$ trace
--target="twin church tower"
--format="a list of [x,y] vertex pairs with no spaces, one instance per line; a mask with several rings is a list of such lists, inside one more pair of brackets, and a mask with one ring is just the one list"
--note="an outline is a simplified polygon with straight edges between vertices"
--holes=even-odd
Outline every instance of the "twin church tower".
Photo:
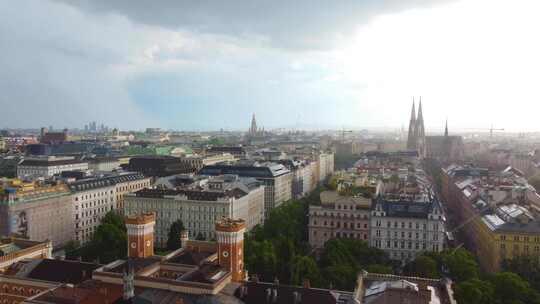
[[414,97],[413,101],[409,126],[407,144],[407,150],[416,150],[421,156],[425,155],[426,143],[425,130],[422,109],[421,97],[420,97],[418,109],[418,113],[416,116],[415,104]]

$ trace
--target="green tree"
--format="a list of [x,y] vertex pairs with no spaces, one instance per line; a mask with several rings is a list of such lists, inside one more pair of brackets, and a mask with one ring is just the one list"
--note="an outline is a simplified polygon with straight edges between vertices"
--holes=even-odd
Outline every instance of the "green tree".
[[338,264],[330,266],[323,268],[323,275],[326,281],[325,287],[329,288],[333,288],[341,290],[347,290],[351,291],[355,288],[358,271],[356,268],[353,268],[348,265]]
[[474,278],[478,278],[479,271],[479,267],[474,256],[470,252],[463,248],[458,249],[453,251],[445,251],[442,255],[442,262],[448,270],[450,277],[455,280],[459,282]]
[[386,265],[390,262],[385,252],[376,248],[369,247],[367,243],[363,241],[354,239],[332,239],[326,242],[319,261],[320,266],[327,286],[331,285],[335,288],[345,290],[353,290],[356,281],[356,277],[360,270],[366,269],[371,265]]
[[313,286],[320,286],[322,282],[321,274],[315,260],[311,257],[307,256],[295,256],[290,266],[291,268],[291,273],[290,284],[295,285],[301,285],[305,279],[309,279]]
[[125,232],[126,230],[125,224],[123,216],[119,215],[117,212],[113,211],[109,211],[101,220],[101,224],[110,224],[117,227]]
[[277,264],[277,270],[276,275],[280,281],[286,284],[290,284],[291,272],[291,265],[296,254],[295,246],[293,241],[289,238],[285,237],[280,237],[273,241],[277,260],[283,262]]
[[501,272],[492,276],[490,280],[494,288],[494,297],[495,303],[499,303],[503,304],[510,303],[514,304],[523,303],[531,304],[540,303],[540,298],[538,293],[531,288],[528,282],[524,280],[517,274],[509,272]]
[[175,250],[180,248],[181,246],[180,234],[185,228],[183,223],[182,220],[178,219],[172,224],[169,230],[167,242],[167,249],[170,250]]
[[79,242],[75,241],[70,241],[64,246],[65,256],[66,254],[66,259],[71,260],[77,259],[80,255],[80,246]]
[[90,241],[84,246],[80,248],[81,257],[86,261],[92,261],[99,260],[100,263],[108,263],[117,259],[121,259],[127,257],[127,235],[123,217],[112,211],[111,211],[106,214],[97,228]]
[[108,263],[118,259],[125,258],[127,255],[127,233],[118,227],[112,224],[107,223],[105,224],[101,224],[93,235],[91,241],[86,246],[82,248],[82,258],[89,261],[99,260],[100,263]]
[[538,257],[524,256],[515,257],[511,260],[507,260],[503,261],[503,269],[506,271],[513,272],[519,275],[530,283],[532,287],[539,291],[540,291],[540,265]]
[[329,180],[327,186],[329,189],[330,190],[336,191],[338,186],[338,180],[337,176],[332,176]]
[[378,264],[371,264],[366,267],[365,270],[370,273],[390,274],[393,274],[393,270],[391,266],[384,265]]
[[246,239],[244,250],[245,250],[245,262],[247,268],[251,274],[257,274],[261,280],[268,281],[272,281],[276,273],[278,261],[275,253],[275,249],[271,241],[265,240],[263,241],[249,240],[249,235]]
[[407,275],[412,276],[424,277],[431,278],[439,278],[440,276],[437,265],[437,262],[432,258],[428,256],[424,255],[420,255],[414,260],[408,264],[406,266],[404,270]]
[[459,304],[489,304],[493,303],[494,295],[494,289],[493,285],[489,282],[474,278],[473,279],[458,283],[455,286],[455,298]]

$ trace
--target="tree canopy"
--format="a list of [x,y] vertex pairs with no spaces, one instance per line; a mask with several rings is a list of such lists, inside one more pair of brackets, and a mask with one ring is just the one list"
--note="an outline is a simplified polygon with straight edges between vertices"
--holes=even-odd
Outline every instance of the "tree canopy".
[[88,261],[98,261],[101,263],[108,263],[118,259],[125,258],[127,255],[127,235],[123,217],[112,210],[105,215],[97,229],[92,236],[91,240],[80,249],[80,254],[83,260]]
[[440,278],[440,273],[439,273],[437,261],[433,258],[429,256],[425,255],[420,255],[414,260],[410,263],[406,265],[404,271],[407,275],[412,276],[424,277],[429,278]]
[[172,224],[169,230],[167,242],[167,249],[170,250],[175,250],[180,248],[181,246],[180,234],[185,228],[183,223],[181,219],[178,219]]
[[[363,269],[368,269],[373,266],[377,269],[381,269],[382,265],[389,265],[390,261],[386,253],[378,248],[371,247],[364,241],[353,239],[340,238],[336,239],[332,239],[326,242],[319,261],[319,266],[326,281],[326,287],[331,285],[335,288],[345,290],[353,290],[356,283],[356,275]],[[391,267],[386,266],[383,271],[386,273],[391,273]]]

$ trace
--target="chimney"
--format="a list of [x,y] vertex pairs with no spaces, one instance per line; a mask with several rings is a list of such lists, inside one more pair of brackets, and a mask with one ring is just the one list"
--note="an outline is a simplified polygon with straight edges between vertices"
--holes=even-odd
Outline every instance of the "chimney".
[[257,283],[259,283],[259,279],[257,274],[254,274],[252,277],[252,282]]
[[367,277],[368,272],[364,271],[366,270],[361,270],[357,278],[357,284],[353,293],[353,300],[355,304],[361,304],[363,303],[364,291],[364,286],[363,281],[365,277]]
[[272,292],[272,303],[277,303],[278,293],[277,289],[273,289]]
[[306,278],[303,281],[303,288],[307,289],[311,288],[310,284],[310,280]]
[[127,301],[132,299],[134,296],[134,270],[131,259],[128,259],[125,266],[123,277],[123,300]]
[[294,291],[296,292],[293,292],[293,303],[296,304],[300,304],[302,302],[302,298],[300,293],[298,291]]
[[186,246],[189,239],[189,231],[187,230],[182,230],[180,233],[181,248],[186,249]]

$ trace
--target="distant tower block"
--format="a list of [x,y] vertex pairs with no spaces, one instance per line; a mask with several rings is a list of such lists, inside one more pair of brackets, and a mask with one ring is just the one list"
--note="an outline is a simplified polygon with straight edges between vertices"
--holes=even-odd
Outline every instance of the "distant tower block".
[[243,246],[244,234],[246,229],[245,222],[242,220],[223,219],[216,222],[215,227],[218,245],[218,255],[219,265],[231,272],[232,276],[232,281],[236,282],[240,282],[244,280]]
[[146,258],[154,255],[153,247],[154,239],[155,213],[145,213],[140,215],[128,216],[125,218],[125,222],[127,230],[128,244],[128,258]]

